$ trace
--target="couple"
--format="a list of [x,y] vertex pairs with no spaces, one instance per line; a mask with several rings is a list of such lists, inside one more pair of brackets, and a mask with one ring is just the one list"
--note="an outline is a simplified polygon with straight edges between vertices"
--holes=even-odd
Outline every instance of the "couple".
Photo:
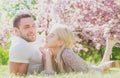
[[[64,25],[60,24],[56,24],[53,26],[51,26],[56,28],[52,28],[46,38],[44,47],[41,48],[39,47],[43,45],[43,40],[39,35],[38,37],[37,32],[35,24],[33,19],[31,15],[27,13],[23,13],[16,15],[13,21],[13,26],[14,34],[15,36],[11,38],[12,41],[9,54],[9,63],[10,73],[13,74],[19,74],[21,75],[26,74],[39,73],[43,72],[48,73],[52,73],[56,72],[58,73],[73,72],[71,71],[78,72],[84,71],[86,72],[92,70],[98,71],[102,71],[105,69],[110,67],[111,62],[105,64],[100,64],[99,66],[89,65],[81,58],[76,54],[73,52],[71,48],[73,44],[73,33]],[[107,55],[103,57],[108,59]],[[102,60],[105,61],[106,61],[106,59]]]

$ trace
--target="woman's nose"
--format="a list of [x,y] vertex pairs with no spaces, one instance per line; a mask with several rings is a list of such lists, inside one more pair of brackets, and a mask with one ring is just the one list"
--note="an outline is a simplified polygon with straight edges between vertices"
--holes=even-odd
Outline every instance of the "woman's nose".
[[48,38],[48,36],[46,36],[45,39],[46,41]]

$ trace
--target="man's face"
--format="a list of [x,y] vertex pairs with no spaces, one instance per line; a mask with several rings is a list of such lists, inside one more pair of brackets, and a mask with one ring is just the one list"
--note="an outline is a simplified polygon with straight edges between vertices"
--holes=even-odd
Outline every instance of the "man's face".
[[15,28],[17,29],[17,32],[18,36],[22,37],[24,39],[29,42],[32,42],[36,40],[36,27],[34,21],[31,17],[26,17],[28,18],[22,18],[20,21],[19,28]]

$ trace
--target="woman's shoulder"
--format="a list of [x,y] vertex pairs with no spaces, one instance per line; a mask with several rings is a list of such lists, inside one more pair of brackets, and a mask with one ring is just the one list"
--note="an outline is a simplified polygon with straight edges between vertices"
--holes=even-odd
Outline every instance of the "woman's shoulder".
[[64,49],[64,50],[62,54],[62,57],[65,58],[73,56],[75,54],[72,49],[68,48]]

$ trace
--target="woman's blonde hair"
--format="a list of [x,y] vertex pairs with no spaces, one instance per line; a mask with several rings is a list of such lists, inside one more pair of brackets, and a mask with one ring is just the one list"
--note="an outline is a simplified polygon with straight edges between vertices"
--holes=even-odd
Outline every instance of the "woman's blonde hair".
[[59,39],[63,40],[64,44],[62,45],[57,53],[55,60],[57,64],[58,70],[56,71],[63,73],[65,72],[63,61],[62,56],[62,54],[65,48],[71,48],[73,44],[73,34],[71,30],[65,25],[64,24],[60,24],[56,23],[58,24],[54,24],[51,30],[51,31],[55,31],[59,38]]

